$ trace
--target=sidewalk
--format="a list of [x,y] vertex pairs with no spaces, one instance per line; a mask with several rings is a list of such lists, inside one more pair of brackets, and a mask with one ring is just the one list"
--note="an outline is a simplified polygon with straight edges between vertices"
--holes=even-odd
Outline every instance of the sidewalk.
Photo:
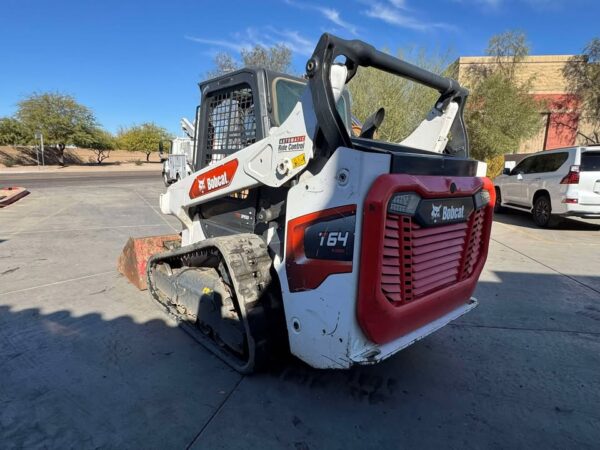
[[94,165],[75,165],[63,167],[59,166],[26,166],[0,167],[0,174],[9,174],[42,173],[73,173],[77,172],[88,173],[106,172],[133,171],[140,171],[144,172],[151,171],[160,172],[162,169],[162,163],[151,162],[140,165],[133,163],[123,163],[119,165],[110,164]]

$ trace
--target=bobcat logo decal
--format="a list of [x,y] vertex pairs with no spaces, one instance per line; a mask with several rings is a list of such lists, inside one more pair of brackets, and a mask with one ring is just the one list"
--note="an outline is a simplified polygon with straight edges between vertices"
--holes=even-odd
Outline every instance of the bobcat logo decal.
[[432,203],[431,217],[434,223],[441,217],[441,209],[442,205],[441,204],[437,206],[433,204]]

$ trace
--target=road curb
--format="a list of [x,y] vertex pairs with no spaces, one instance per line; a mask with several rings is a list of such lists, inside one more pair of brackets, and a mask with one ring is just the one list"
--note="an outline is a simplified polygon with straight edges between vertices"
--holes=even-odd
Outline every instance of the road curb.
[[11,204],[24,197],[30,193],[26,188],[20,187],[0,187],[0,208],[6,207]]

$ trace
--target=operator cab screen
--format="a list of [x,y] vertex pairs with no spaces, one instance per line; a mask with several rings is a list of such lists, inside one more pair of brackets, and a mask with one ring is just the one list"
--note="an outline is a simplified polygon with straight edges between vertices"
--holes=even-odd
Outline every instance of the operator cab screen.
[[[306,87],[306,83],[294,80],[287,79],[279,77],[275,79],[273,83],[274,88],[273,91],[274,95],[275,115],[276,125],[279,126],[288,118],[300,98]],[[349,92],[345,89],[337,104],[337,109],[339,114],[347,128],[349,128],[348,119],[348,112],[347,103],[349,99]]]

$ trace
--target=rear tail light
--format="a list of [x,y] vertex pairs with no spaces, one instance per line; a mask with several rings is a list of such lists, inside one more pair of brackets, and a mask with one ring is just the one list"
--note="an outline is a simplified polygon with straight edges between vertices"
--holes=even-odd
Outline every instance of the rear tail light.
[[563,203],[570,204],[578,204],[578,199],[576,198],[565,198],[563,201]]
[[286,243],[286,270],[290,292],[297,292],[315,289],[329,276],[334,274],[351,273],[353,269],[354,238],[356,217],[356,205],[352,204],[318,211],[288,221]]
[[568,174],[561,180],[560,184],[578,184],[580,179],[580,168],[578,165],[574,165],[572,166],[571,166]]

